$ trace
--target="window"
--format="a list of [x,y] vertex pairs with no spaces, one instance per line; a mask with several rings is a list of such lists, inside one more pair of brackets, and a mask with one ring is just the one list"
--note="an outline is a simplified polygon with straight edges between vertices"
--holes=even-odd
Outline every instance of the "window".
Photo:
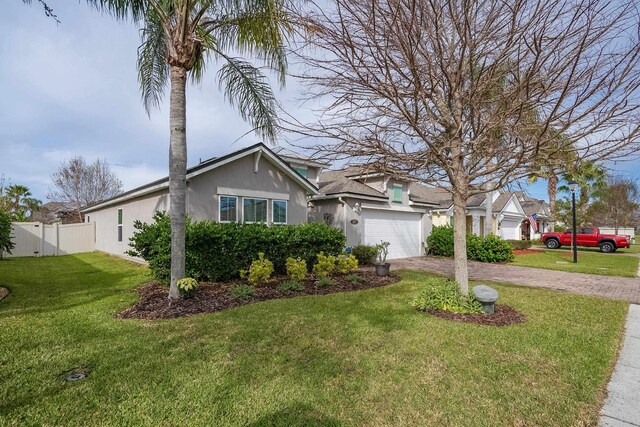
[[583,228],[579,230],[578,233],[583,234],[592,234],[594,233],[594,229],[592,228]]
[[233,222],[237,221],[237,197],[233,196],[220,196],[219,211],[219,222]]
[[307,178],[307,167],[303,166],[301,167],[294,167],[295,171],[305,178]]
[[243,198],[243,220],[246,222],[267,222],[267,199],[261,199]]
[[275,224],[287,224],[287,202],[282,200],[272,200],[272,222]]
[[90,223],[90,217],[88,214],[86,217],[86,222],[89,223]]
[[395,202],[402,202],[402,198],[403,186],[400,184],[393,184],[393,196],[392,201]]
[[117,234],[118,242],[122,242],[123,240],[123,210],[118,208],[117,213]]

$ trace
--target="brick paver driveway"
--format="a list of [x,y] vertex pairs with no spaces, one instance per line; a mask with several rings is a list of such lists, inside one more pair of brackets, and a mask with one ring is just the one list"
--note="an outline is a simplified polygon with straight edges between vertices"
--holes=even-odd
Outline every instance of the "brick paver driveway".
[[[521,267],[498,264],[489,264],[469,261],[469,278],[478,281],[484,280],[509,283],[527,286],[572,292],[586,295],[603,297],[611,299],[625,300],[635,304],[640,304],[640,278],[632,278],[605,276]],[[390,261],[394,270],[403,268],[430,272],[452,276],[454,272],[453,260],[446,258],[422,257],[417,257]]]

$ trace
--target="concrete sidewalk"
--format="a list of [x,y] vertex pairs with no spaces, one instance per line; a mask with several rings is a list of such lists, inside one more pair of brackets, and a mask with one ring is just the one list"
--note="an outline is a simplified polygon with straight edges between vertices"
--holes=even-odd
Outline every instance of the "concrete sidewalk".
[[601,413],[600,426],[619,427],[640,426],[640,305],[631,304],[626,321],[624,341],[618,361],[608,387],[608,395]]

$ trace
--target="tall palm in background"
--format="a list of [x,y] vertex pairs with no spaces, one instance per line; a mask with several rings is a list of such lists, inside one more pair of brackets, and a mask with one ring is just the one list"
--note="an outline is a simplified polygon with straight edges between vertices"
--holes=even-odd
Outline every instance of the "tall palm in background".
[[242,118],[249,121],[258,135],[269,141],[275,141],[277,121],[275,99],[267,78],[258,67],[235,55],[252,57],[277,74],[280,84],[284,85],[286,69],[285,42],[292,29],[285,8],[284,0],[87,0],[90,4],[123,20],[130,19],[141,25],[141,44],[138,51],[139,80],[144,104],[148,111],[160,103],[166,85],[170,85],[170,130],[169,175],[171,234],[171,282],[169,299],[180,298],[176,282],[185,276],[186,171],[187,165],[186,120],[186,86],[188,76],[193,82],[202,80],[207,66],[213,59],[222,63],[217,75],[220,86],[231,105],[237,107]]
[[[577,213],[580,218],[586,218],[587,210],[589,202],[592,196],[607,185],[608,172],[604,165],[594,162],[584,162],[573,167],[563,174],[563,180],[566,183],[573,181],[577,182],[579,187],[579,199],[576,207]],[[559,187],[558,190],[565,193],[571,193],[566,184]]]
[[4,197],[6,198],[6,202],[9,207],[12,220],[17,221],[27,221],[30,213],[39,209],[41,202],[37,199],[33,198],[31,193],[28,187],[14,184],[7,187],[4,193]]

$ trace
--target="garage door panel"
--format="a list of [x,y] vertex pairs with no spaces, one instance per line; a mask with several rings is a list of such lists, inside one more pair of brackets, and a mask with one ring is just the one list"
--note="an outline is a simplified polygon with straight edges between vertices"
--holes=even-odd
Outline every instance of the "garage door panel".
[[416,256],[420,255],[421,242],[420,239],[420,224],[421,214],[409,212],[398,212],[379,210],[363,211],[363,226],[364,244],[377,245],[382,241],[386,241],[390,242],[388,259],[395,259]]

